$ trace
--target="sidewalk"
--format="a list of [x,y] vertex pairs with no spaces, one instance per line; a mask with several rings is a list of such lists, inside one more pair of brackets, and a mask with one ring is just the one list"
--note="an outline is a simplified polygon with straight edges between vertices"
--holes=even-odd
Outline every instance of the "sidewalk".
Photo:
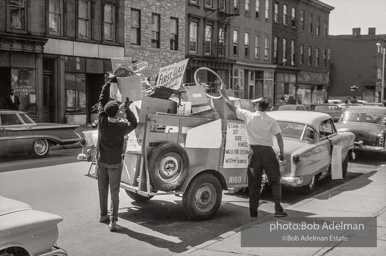
[[201,256],[209,255],[211,256],[260,255],[264,256],[271,255],[322,256],[361,255],[372,256],[383,255],[386,251],[386,165],[382,165],[379,169],[363,175],[342,185],[335,187],[330,190],[292,205],[286,209],[290,217],[298,217],[309,216],[321,218],[330,217],[377,217],[377,247],[241,247],[241,232],[253,232],[252,228],[256,227],[259,225],[253,222],[246,224],[235,230],[226,233],[214,239],[192,248],[178,255]]

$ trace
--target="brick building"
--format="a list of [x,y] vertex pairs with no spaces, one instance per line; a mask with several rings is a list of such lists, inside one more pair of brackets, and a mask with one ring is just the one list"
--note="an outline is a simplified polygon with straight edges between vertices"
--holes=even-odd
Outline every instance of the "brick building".
[[0,87],[1,92],[5,93],[11,86],[21,97],[21,110],[27,111],[37,120],[41,122],[63,122],[83,124],[90,120],[90,107],[97,102],[101,87],[104,82],[104,74],[111,69],[111,57],[122,57],[124,53],[123,20],[123,2],[116,0],[43,0],[24,0],[0,0],[0,31],[1,35],[0,54],[0,74],[4,79]]
[[[354,93],[349,90],[351,86],[355,85],[359,88],[355,93],[357,99],[362,99],[371,102],[380,102],[381,98],[382,74],[386,70],[382,70],[382,59],[381,48],[386,48],[386,35],[376,35],[376,28],[369,28],[367,35],[361,33],[360,28],[354,28],[352,35],[338,35],[329,37],[329,42],[331,50],[331,72],[330,76],[331,80],[331,85],[328,89],[328,94],[330,98],[336,98],[345,100],[349,97],[352,98]],[[379,43],[381,47],[376,44]]]
[[159,68],[179,61],[185,59],[185,1],[177,0],[151,1],[153,0],[125,0],[125,56],[130,58],[134,61],[147,61],[149,65],[147,70],[147,74],[154,79],[157,76]]
[[275,82],[275,103],[279,103],[283,99],[291,103],[299,102],[302,99],[297,98],[297,77],[300,70],[299,67],[298,55],[299,51],[298,37],[299,21],[299,15],[298,0],[277,0],[273,2],[273,17],[272,34],[273,38],[272,47],[272,60],[275,65],[275,74],[274,78]]
[[298,7],[298,46],[299,52],[298,57],[299,69],[301,70],[298,75],[297,81],[298,85],[297,94],[297,98],[301,100],[302,104],[308,104],[314,102],[323,102],[327,95],[327,89],[329,85],[329,46],[328,42],[329,14],[334,8],[318,0],[300,0]]

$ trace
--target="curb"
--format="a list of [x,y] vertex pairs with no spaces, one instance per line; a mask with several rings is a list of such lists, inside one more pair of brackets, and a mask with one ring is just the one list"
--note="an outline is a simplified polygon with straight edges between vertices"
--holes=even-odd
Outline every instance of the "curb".
[[[221,241],[252,226],[253,226],[253,222],[242,225],[215,238],[210,240],[196,246],[184,252],[172,255],[188,255],[195,252],[201,250],[199,249],[204,249],[209,246]],[[292,210],[302,205],[314,200],[319,199],[317,198],[322,197],[326,194],[328,194],[332,191],[338,190],[338,189],[348,185],[351,181],[357,181],[363,179],[367,179],[368,176],[365,174],[358,177],[356,178],[351,180],[347,183],[345,183],[341,184],[321,193],[317,194],[315,197],[307,199],[290,206],[291,207],[286,208],[286,210]],[[386,172],[386,164],[382,165],[381,165],[374,169],[374,171],[379,171],[383,168],[384,168]],[[329,248],[325,247],[327,248],[320,248],[319,253],[329,249]]]

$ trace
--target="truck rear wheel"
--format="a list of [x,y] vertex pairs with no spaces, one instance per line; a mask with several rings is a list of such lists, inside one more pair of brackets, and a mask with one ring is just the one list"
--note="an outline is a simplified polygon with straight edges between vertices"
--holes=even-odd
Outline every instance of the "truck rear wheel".
[[125,190],[128,196],[133,200],[137,202],[146,202],[150,200],[153,196],[147,197],[128,190]]
[[189,162],[189,158],[185,149],[178,145],[173,143],[164,143],[159,145],[152,150],[150,154],[148,163],[150,180],[152,186],[157,189],[165,191],[172,191],[176,189],[183,183],[186,178],[188,174]]
[[200,174],[196,177],[191,182],[183,195],[183,207],[188,217],[192,219],[197,220],[209,219],[213,217],[219,208],[221,204],[222,198],[222,188],[220,182],[214,175],[210,174]]

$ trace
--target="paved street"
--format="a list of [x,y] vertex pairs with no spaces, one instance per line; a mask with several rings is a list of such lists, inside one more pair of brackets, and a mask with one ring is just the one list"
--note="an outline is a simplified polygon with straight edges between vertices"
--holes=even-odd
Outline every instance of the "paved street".
[[[111,233],[106,225],[98,222],[99,215],[98,208],[97,185],[95,180],[85,176],[91,163],[75,161],[80,149],[53,150],[48,157],[40,160],[32,159],[27,155],[0,158],[0,194],[29,204],[35,209],[54,213],[63,217],[64,221],[59,224],[59,236],[58,245],[67,250],[70,255],[171,255],[185,252],[192,248],[240,227],[240,218],[248,218],[248,198],[246,193],[240,192],[235,195],[224,194],[222,206],[214,219],[207,221],[196,222],[188,220],[184,213],[180,198],[170,195],[157,196],[145,204],[134,203],[121,189],[121,207],[119,213],[119,232]],[[357,160],[349,164],[349,173],[345,180],[327,181],[321,181],[315,194],[324,192],[335,186],[353,181],[364,174],[372,172],[383,161],[381,156],[374,157],[362,156]],[[284,189],[284,207],[287,208],[310,197],[289,189]],[[269,191],[264,191],[260,212],[272,213],[273,209]]]

